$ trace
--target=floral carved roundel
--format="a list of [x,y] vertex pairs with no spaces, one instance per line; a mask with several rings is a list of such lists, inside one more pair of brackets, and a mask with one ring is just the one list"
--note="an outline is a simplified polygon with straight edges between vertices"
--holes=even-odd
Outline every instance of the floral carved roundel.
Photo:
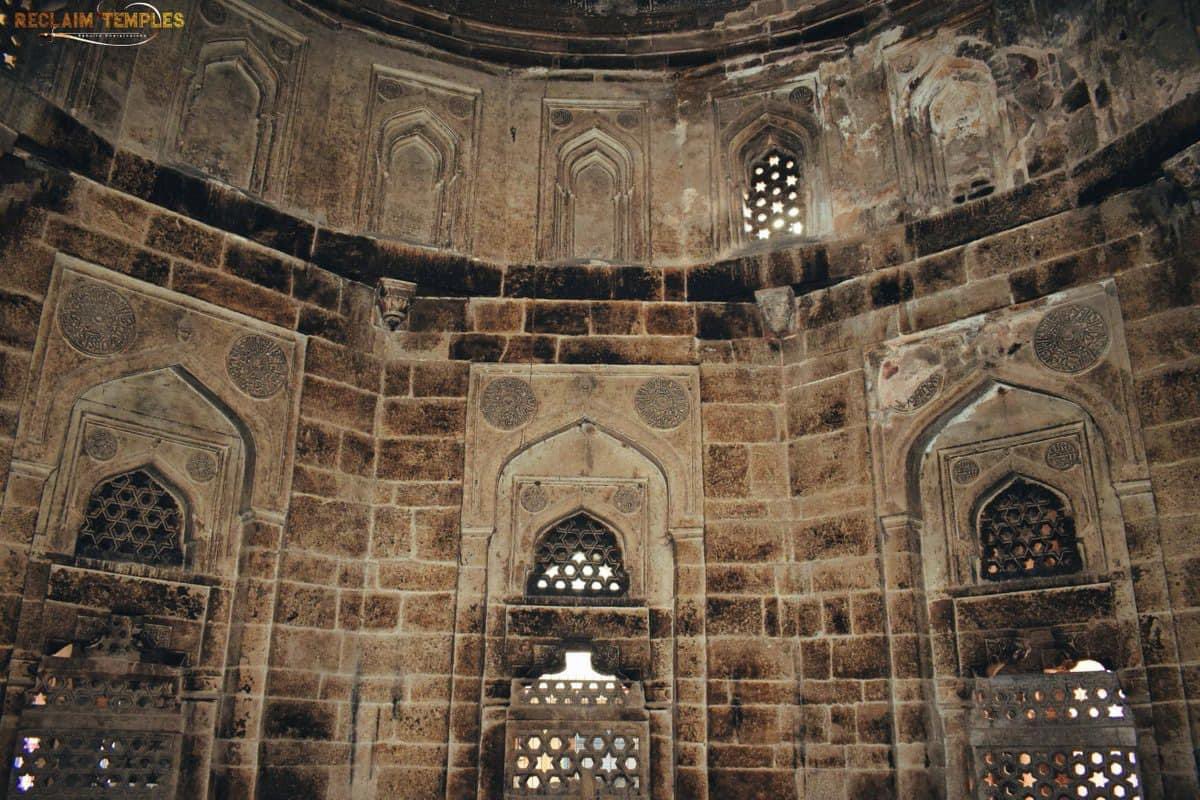
[[513,430],[527,423],[532,419],[537,407],[537,401],[532,389],[526,381],[513,377],[502,377],[491,381],[483,391],[480,401],[480,409],[486,421],[494,427],[504,430]]
[[130,304],[119,292],[104,286],[86,284],[73,288],[63,301],[58,314],[59,325],[67,341],[80,352],[95,356],[108,356],[122,351],[133,341],[136,331],[136,319]]
[[645,382],[636,390],[635,405],[639,415],[646,424],[652,427],[665,430],[677,427],[687,418],[689,407],[688,395],[684,387],[676,381],[664,378],[654,378]]
[[279,344],[268,337],[253,334],[241,337],[234,344],[227,355],[227,372],[239,389],[254,398],[263,399],[273,396],[282,389],[288,378],[287,358]]
[[1046,314],[1035,329],[1033,340],[1035,354],[1046,367],[1059,372],[1070,373],[1082,372],[1097,363],[1108,346],[1110,337],[1105,321],[1099,312],[1089,306],[1076,304],[1056,308]]

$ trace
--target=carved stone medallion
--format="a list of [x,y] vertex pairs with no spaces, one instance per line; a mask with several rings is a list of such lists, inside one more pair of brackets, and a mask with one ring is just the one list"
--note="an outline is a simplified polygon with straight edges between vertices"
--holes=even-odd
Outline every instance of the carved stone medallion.
[[613,496],[613,503],[616,508],[623,513],[630,514],[638,510],[642,504],[642,491],[640,487],[636,486],[621,486]]
[[486,421],[494,427],[504,430],[512,430],[526,424],[532,419],[537,407],[537,401],[532,389],[526,381],[513,377],[503,377],[491,381],[483,391],[480,401],[480,409]]
[[646,424],[652,427],[665,430],[677,427],[687,418],[689,405],[687,392],[678,382],[664,378],[653,378],[642,384],[636,391],[635,402],[638,413]]
[[540,484],[532,484],[524,489],[520,498],[522,507],[530,513],[537,513],[543,510],[548,504],[548,497],[546,492]]
[[234,343],[227,357],[227,372],[238,388],[250,396],[261,399],[273,396],[282,389],[288,378],[287,358],[279,344],[268,337],[252,334],[241,337]]
[[978,463],[972,459],[968,458],[963,458],[955,462],[951,468],[952,476],[956,483],[965,485],[974,481],[980,475],[980,468]]
[[905,400],[894,403],[892,407],[898,411],[906,413],[914,412],[928,403],[941,391],[944,379],[941,372],[935,372],[920,382]]
[[203,3],[201,9],[204,17],[214,24],[219,25],[225,23],[227,19],[227,15],[225,9],[217,2],[210,0],[210,2]]
[[285,62],[290,61],[294,54],[292,45],[284,39],[277,37],[271,38],[270,46],[272,51],[276,57]]
[[198,482],[203,483],[210,481],[216,474],[216,461],[209,453],[197,452],[190,457],[186,465],[187,472],[192,479]]
[[627,130],[634,130],[640,123],[640,114],[629,110],[620,112],[617,118],[618,125]]
[[568,125],[572,122],[573,117],[570,111],[566,109],[559,108],[552,111],[550,117],[553,124],[558,127],[562,127]]
[[1087,369],[1097,363],[1109,344],[1110,337],[1105,321],[1099,312],[1087,305],[1067,305],[1048,312],[1038,324],[1033,337],[1034,351],[1040,361],[1047,367],[1053,370],[1066,373],[1077,373]]
[[100,428],[93,428],[87,434],[84,441],[84,449],[88,456],[99,461],[106,461],[114,457],[118,448],[118,443],[116,437],[111,431]]
[[122,351],[133,341],[136,331],[136,319],[133,311],[127,300],[119,292],[107,287],[90,284],[75,287],[70,291],[60,307],[58,318],[61,329],[68,342],[77,349],[89,355],[106,356]]
[[1050,444],[1045,453],[1045,461],[1051,467],[1060,470],[1068,470],[1080,462],[1080,452],[1073,442],[1066,440],[1059,440]]
[[806,86],[800,86],[791,90],[788,96],[789,100],[792,104],[807,108],[811,108],[814,100],[814,94],[812,89]]
[[394,100],[404,95],[406,89],[399,83],[392,80],[381,80],[378,84],[377,89],[379,96],[384,100]]
[[473,104],[470,99],[460,96],[454,96],[449,101],[448,106],[451,113],[462,120],[470,116],[473,109]]

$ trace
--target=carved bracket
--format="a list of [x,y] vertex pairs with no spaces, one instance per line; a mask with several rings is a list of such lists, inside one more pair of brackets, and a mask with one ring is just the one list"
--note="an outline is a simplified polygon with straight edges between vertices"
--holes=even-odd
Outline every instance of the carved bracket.
[[417,283],[396,279],[380,278],[377,287],[376,297],[379,316],[378,324],[390,331],[398,331],[406,328],[411,301],[417,287]]

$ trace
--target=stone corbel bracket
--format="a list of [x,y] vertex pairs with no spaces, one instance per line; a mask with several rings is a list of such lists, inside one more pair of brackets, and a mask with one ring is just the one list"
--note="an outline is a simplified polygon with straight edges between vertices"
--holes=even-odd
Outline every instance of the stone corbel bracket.
[[755,298],[765,327],[775,338],[784,338],[794,332],[795,310],[795,295],[792,286],[779,287],[759,290],[755,291]]
[[417,287],[416,283],[399,279],[379,278],[376,294],[379,316],[376,323],[386,330],[394,332],[407,329],[408,316],[412,298]]

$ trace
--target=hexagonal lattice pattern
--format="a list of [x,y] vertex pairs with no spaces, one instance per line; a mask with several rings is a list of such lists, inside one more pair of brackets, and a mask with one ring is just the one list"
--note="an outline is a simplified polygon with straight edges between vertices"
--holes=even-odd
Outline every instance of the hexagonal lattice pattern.
[[534,566],[527,585],[527,594],[532,596],[587,597],[617,597],[626,595],[629,587],[629,578],[624,568],[620,548],[615,535],[601,524],[585,514],[579,514],[554,527],[543,536],[537,545]]
[[138,469],[111,478],[99,484],[92,493],[85,512],[85,519],[77,538],[75,555],[108,560],[129,561],[158,565],[179,565],[183,563],[183,546],[184,515],[177,499],[145,469]]
[[1048,489],[1029,480],[1017,478],[987,504],[980,513],[978,526],[981,548],[981,574],[986,580],[1005,580],[1022,577],[1045,576],[1078,572],[1083,566],[1078,548],[1074,521],[1059,497]]
[[747,189],[743,195],[743,224],[747,238],[765,240],[777,235],[799,235],[804,233],[804,214],[801,196],[801,174],[798,159],[780,150],[773,150],[751,165]]
[[1107,748],[1088,747],[1080,749],[1068,748],[1037,749],[995,748],[977,750],[977,758],[979,789],[976,796],[981,800],[1141,800],[1142,795],[1135,751],[1130,748]]
[[[579,797],[583,796],[637,798],[646,796],[645,759],[642,747],[643,735],[632,726],[580,724],[573,726],[509,729],[510,741],[508,773],[506,779],[506,797],[546,796]],[[593,783],[594,793],[584,795],[583,782]]]
[[178,765],[179,735],[139,731],[123,731],[109,733],[36,729],[19,732],[8,797],[53,798],[173,798]]
[[976,682],[970,724],[974,758],[975,800],[1141,800],[1142,794],[1136,752],[1136,733],[1130,707],[1116,675],[1110,671],[997,676]]

